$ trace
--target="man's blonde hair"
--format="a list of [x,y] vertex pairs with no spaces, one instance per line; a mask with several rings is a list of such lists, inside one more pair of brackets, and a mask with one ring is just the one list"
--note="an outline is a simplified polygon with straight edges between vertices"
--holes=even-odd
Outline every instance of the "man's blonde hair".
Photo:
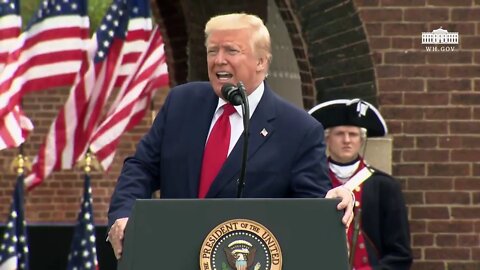
[[257,55],[261,57],[265,57],[269,64],[272,58],[271,49],[271,41],[269,32],[267,28],[259,17],[254,15],[243,13],[231,13],[233,14],[219,15],[211,18],[206,24],[204,32],[205,32],[205,45],[207,45],[209,36],[213,31],[220,30],[251,29],[252,35],[252,47]]

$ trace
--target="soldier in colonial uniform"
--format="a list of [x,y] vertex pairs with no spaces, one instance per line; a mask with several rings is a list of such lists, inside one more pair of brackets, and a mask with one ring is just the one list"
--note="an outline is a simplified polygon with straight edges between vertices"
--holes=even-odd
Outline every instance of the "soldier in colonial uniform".
[[383,118],[374,106],[364,101],[357,99],[352,100],[341,99],[322,103],[311,109],[309,113],[319,121],[325,127],[325,138],[329,156],[328,163],[331,180],[334,187],[343,185],[353,191],[356,199],[356,225],[350,226],[348,234],[352,268],[356,270],[381,269],[409,269],[413,261],[410,244],[410,234],[406,208],[400,185],[393,177],[386,173],[372,167],[365,161],[360,152],[368,137],[378,137],[387,135],[387,128]]

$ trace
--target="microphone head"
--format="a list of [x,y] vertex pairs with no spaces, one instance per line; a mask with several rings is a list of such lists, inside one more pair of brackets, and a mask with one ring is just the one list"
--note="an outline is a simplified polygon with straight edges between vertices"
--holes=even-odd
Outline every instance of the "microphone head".
[[221,93],[224,99],[231,103],[233,105],[241,105],[243,102],[242,95],[241,97],[240,89],[236,86],[232,84],[228,83],[227,83],[223,85],[221,89]]
[[221,89],[221,93],[224,99],[228,100],[229,95],[233,92],[231,91],[234,91],[238,88],[234,85],[229,83],[227,83],[223,85]]

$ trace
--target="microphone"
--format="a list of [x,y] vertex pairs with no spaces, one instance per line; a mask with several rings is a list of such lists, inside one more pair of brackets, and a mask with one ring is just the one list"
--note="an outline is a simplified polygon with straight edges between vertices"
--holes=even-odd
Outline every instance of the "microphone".
[[233,105],[242,105],[242,114],[244,129],[243,133],[244,141],[242,153],[242,161],[240,175],[237,185],[237,198],[242,198],[243,196],[245,183],[246,167],[248,152],[248,145],[249,123],[250,117],[249,104],[245,88],[243,82],[238,82],[237,86],[230,84],[226,84],[222,86],[221,91],[223,97],[229,102]]
[[244,101],[242,97],[242,92],[241,94],[240,88],[232,84],[227,83],[222,86],[221,91],[222,96],[230,103],[233,105],[240,105],[244,103]]

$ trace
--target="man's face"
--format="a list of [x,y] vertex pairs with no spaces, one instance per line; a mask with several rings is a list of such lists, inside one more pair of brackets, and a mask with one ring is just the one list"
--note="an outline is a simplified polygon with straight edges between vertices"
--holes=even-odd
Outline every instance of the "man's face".
[[337,162],[343,163],[347,163],[352,161],[357,158],[358,155],[363,143],[363,139],[361,137],[361,131],[359,127],[353,126],[338,126],[330,128],[330,132],[326,138],[326,142],[330,157]]
[[256,55],[253,49],[251,33],[249,29],[237,29],[235,30],[221,30],[213,31],[208,38],[207,43],[207,59],[209,79],[217,95],[221,97],[221,87],[226,83],[236,84],[241,80],[244,84],[248,95],[264,80],[264,71],[266,67],[266,63],[265,59]]

